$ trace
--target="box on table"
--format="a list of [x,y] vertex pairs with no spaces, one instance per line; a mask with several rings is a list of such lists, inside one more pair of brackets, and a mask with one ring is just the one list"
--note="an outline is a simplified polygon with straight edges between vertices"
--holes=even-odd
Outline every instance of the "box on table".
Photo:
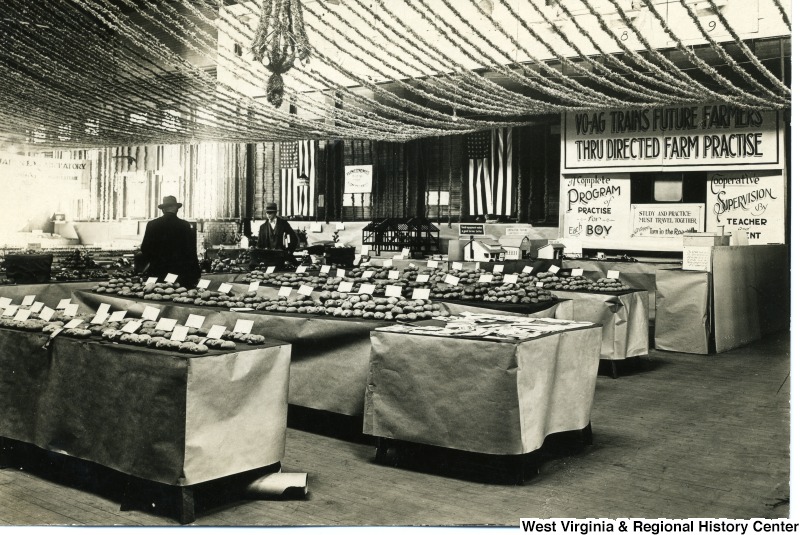
[[724,246],[728,246],[730,243],[730,235],[720,235],[712,233],[683,233],[683,243],[684,247],[701,247]]

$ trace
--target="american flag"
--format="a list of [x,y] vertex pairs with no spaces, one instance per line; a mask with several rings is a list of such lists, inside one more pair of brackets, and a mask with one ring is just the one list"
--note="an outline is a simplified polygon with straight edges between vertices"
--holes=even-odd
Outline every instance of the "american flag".
[[[281,213],[285,216],[313,216],[313,195],[315,187],[316,171],[316,142],[311,140],[304,140],[293,142],[284,142],[280,143]],[[304,174],[308,179],[307,183],[297,178]]]
[[467,141],[469,208],[469,215],[503,215],[510,216],[512,208],[512,157],[511,128],[498,128],[490,131],[484,131],[467,134]]

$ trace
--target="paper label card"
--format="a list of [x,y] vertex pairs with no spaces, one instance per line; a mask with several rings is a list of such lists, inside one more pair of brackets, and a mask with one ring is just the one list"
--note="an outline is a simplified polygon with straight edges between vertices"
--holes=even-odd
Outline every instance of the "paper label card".
[[396,260],[400,260],[404,258],[403,256],[398,254],[399,255],[394,255],[393,254],[392,259]]
[[250,292],[254,292],[258,290],[260,286],[260,281],[253,281],[249,283],[248,290]]
[[205,321],[205,317],[200,315],[189,314],[185,322],[186,327],[196,328],[198,329],[202,327],[203,322]]
[[197,288],[200,289],[207,289],[209,286],[211,281],[207,279],[200,279],[197,284]]
[[525,266],[522,271],[522,273],[527,274],[529,274],[533,272],[533,266]]
[[[61,299],[56,307],[56,310],[65,309],[70,303],[70,298]],[[7,298],[0,298],[0,308],[4,308],[6,306],[11,303],[11,300]]]
[[168,332],[173,330],[177,323],[177,320],[172,318],[162,318],[159,319],[155,328],[157,330],[167,331]]
[[141,326],[143,322],[137,320],[131,321],[126,323],[121,329],[123,332],[131,334],[137,331]]
[[352,291],[353,285],[355,283],[348,281],[341,281],[337,287],[337,291],[341,293],[347,293]]
[[30,308],[31,312],[36,313],[40,312],[43,307],[44,307],[44,303],[42,302],[35,301],[31,306]]
[[478,282],[483,283],[491,283],[493,280],[493,276],[490,274],[484,274],[480,275],[479,280]]
[[309,296],[312,294],[314,287],[309,285],[301,285],[299,289],[298,290],[298,294],[305,296]]
[[416,280],[417,282],[421,282],[424,283],[429,281],[430,277],[429,275],[425,274],[418,274]]
[[345,224],[342,222],[337,222],[335,228],[337,230],[345,230]]
[[39,312],[39,316],[42,320],[47,321],[49,322],[55,313],[55,310],[50,308],[46,306],[44,306]]
[[452,269],[457,270],[463,270],[463,263],[459,262],[453,262],[452,265]]
[[370,279],[374,277],[375,273],[375,272],[371,270],[367,270],[363,272],[361,278],[366,279]]
[[74,317],[78,312],[79,305],[77,303],[73,304],[72,303],[68,305],[65,308],[63,312],[66,316],[70,317]]
[[412,299],[422,299],[424,300],[429,299],[430,293],[430,288],[415,288],[412,295]]
[[153,285],[157,283],[158,281],[157,277],[150,277],[145,281],[145,285]]
[[117,322],[121,321],[125,318],[126,314],[127,311],[123,310],[121,311],[116,311],[111,314],[109,318],[109,321]]
[[346,271],[343,269],[337,269],[336,276],[342,278],[344,278],[346,275]]
[[409,257],[411,253],[410,248],[403,248],[401,252],[401,255],[404,257]]
[[357,293],[360,294],[364,294],[373,295],[375,289],[375,285],[373,284],[368,284],[364,283],[366,284],[361,284],[359,288]]
[[165,282],[170,283],[174,283],[177,281],[178,275],[176,274],[168,273],[165,277]]
[[460,279],[458,277],[451,275],[447,274],[445,278],[444,282],[451,285],[457,285],[460,283]]
[[3,312],[2,316],[7,317],[11,317],[15,315],[19,308],[19,305],[8,305]]
[[583,269],[581,268],[573,268],[571,271],[571,276],[575,277],[584,275],[583,274]]
[[548,268],[548,272],[555,274],[559,273],[560,269],[562,269],[558,266],[556,265],[552,265]]
[[184,326],[175,326],[170,336],[170,340],[182,342],[185,341],[188,334],[188,327]]
[[353,265],[356,266],[360,264],[362,259],[361,255],[355,255],[354,258]]
[[265,271],[266,274],[271,274],[275,272],[276,266],[268,266]]
[[382,264],[383,267],[392,267],[392,260],[390,259],[386,259],[388,260],[384,260]]
[[28,306],[32,305],[35,301],[36,296],[34,295],[26,295],[23,299],[21,306]]
[[368,245],[362,245],[361,248],[361,256],[369,256],[370,252],[370,246]]
[[146,320],[156,321],[160,313],[160,309],[155,307],[150,306],[146,306],[142,313],[142,318]]
[[292,291],[292,287],[288,286],[282,286],[279,290],[278,292],[278,296],[282,297],[286,297],[290,296]]
[[109,317],[110,316],[106,313],[97,313],[93,318],[90,323],[92,324],[99,325],[105,323],[105,322]]
[[19,309],[14,316],[14,320],[20,321],[24,321],[28,319],[30,317],[31,313],[30,309]]
[[238,319],[234,325],[233,332],[247,334],[251,333],[254,322],[253,320]]
[[544,283],[540,281],[536,283],[536,287],[542,288],[543,286],[544,288]]
[[607,273],[607,278],[615,279],[619,279],[621,273],[617,270],[609,270]]
[[307,266],[306,266],[301,265],[296,268],[296,273],[300,274],[305,273],[306,273],[307,269]]
[[101,303],[98,307],[97,311],[95,312],[98,314],[108,314],[110,310],[110,304],[106,303]]
[[226,329],[223,325],[213,325],[207,334],[207,338],[212,339],[220,339],[224,333]]
[[496,274],[503,273],[504,269],[504,265],[500,264],[497,264],[493,266],[493,268],[492,272]]
[[219,285],[218,291],[224,294],[226,294],[230,292],[232,288],[232,285],[228,283],[223,283]]
[[396,270],[393,270],[388,272],[387,277],[390,280],[398,280],[400,276],[400,272]]
[[72,329],[77,327],[83,323],[84,322],[80,319],[73,319],[65,324],[64,327],[66,329]]
[[518,279],[518,274],[505,274],[503,277],[503,283],[508,284],[512,284],[517,283]]
[[331,266],[329,265],[322,265],[320,268],[320,273],[322,274],[326,274],[330,272]]
[[388,285],[385,289],[385,296],[390,297],[402,297],[402,287],[394,285]]
[[430,268],[437,268],[438,266],[438,262],[434,260],[431,260],[427,261],[427,267]]
[[[11,299],[6,297],[2,297],[1,299],[0,297],[0,308],[4,308],[11,304],[12,300]],[[70,300],[69,299],[65,299],[61,301],[66,302],[64,306],[68,305]]]

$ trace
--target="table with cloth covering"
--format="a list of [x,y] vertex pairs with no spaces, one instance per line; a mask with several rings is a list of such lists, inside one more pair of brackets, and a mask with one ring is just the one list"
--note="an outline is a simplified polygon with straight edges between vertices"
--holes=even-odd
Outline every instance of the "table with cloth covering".
[[[108,303],[112,310],[127,310],[133,317],[140,317],[146,305],[161,309],[160,317],[174,318],[182,325],[190,314],[206,316],[204,326],[219,324],[232,328],[238,318],[254,321],[252,332],[270,338],[282,340],[292,344],[291,373],[289,404],[352,416],[361,414],[363,409],[363,396],[366,385],[371,347],[370,331],[390,323],[379,320],[258,311],[232,311],[226,308],[127,298],[108,294],[99,294],[88,291],[75,292],[76,301],[95,311],[101,303]],[[554,317],[557,304],[538,313],[545,317]]]
[[551,290],[552,294],[560,299],[571,299],[573,303],[573,319],[577,321],[589,321],[603,325],[602,345],[599,358],[612,361],[612,375],[616,376],[616,361],[648,354],[649,348],[648,291],[636,290],[621,292],[594,292]]
[[95,462],[123,473],[179,488],[182,498],[181,523],[193,521],[192,485],[279,463],[284,455],[287,412],[290,348],[286,343],[269,339],[264,346],[238,346],[236,351],[212,351],[200,356],[87,339],[80,340],[57,336],[49,342],[48,335],[0,328],[0,437],[26,442],[51,451]]
[[540,448],[546,436],[560,432],[587,429],[590,423],[598,366],[601,329],[597,324],[517,342],[495,341],[380,331],[373,332],[368,386],[364,401],[364,433],[383,439],[398,440],[487,454],[514,455],[529,453]]

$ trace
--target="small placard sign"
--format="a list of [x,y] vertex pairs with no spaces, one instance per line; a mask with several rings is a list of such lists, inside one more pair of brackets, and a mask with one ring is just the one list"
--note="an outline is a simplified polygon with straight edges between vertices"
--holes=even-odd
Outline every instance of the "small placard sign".
[[330,272],[331,266],[329,265],[322,265],[320,268],[320,273],[323,274],[327,274]]
[[370,284],[364,283],[365,284],[361,284],[358,290],[357,294],[362,294],[373,295],[375,289],[375,285],[374,284]]
[[34,295],[26,295],[23,299],[21,306],[28,306],[32,305],[35,301],[36,296]]
[[504,269],[504,265],[500,264],[497,264],[493,266],[493,268],[492,272],[496,274],[498,274],[503,273]]
[[529,274],[533,272],[533,266],[525,266],[522,271],[522,273],[527,274]]
[[232,288],[232,285],[228,283],[223,283],[219,285],[218,291],[223,294],[226,294],[230,292]]
[[560,270],[561,269],[559,266],[555,265],[551,265],[548,269],[548,272],[555,274],[557,274]]
[[306,266],[301,265],[296,268],[296,273],[300,274],[305,273],[306,273],[307,269],[307,266]]
[[30,316],[31,313],[30,309],[19,309],[14,316],[13,320],[19,321],[23,321],[27,320]]
[[[66,299],[61,299],[56,307],[57,310],[64,309],[70,304],[70,298],[64,298]],[[12,302],[10,299],[4,297],[0,299],[0,308],[3,308]]]
[[607,273],[607,278],[614,279],[619,279],[621,273],[617,270],[609,270]]
[[143,322],[136,320],[132,321],[126,322],[126,324],[122,326],[121,330],[126,333],[131,334],[137,331],[141,326]]
[[445,278],[444,282],[451,285],[457,285],[460,283],[460,279],[457,277],[449,274],[445,276]]
[[375,272],[371,270],[367,270],[363,272],[361,278],[364,279],[370,279],[374,277],[375,273]]
[[121,311],[117,311],[113,312],[110,316],[109,321],[117,322],[121,321],[125,318],[127,311],[123,310]]
[[66,323],[64,326],[65,329],[73,329],[77,327],[83,323],[84,322],[80,319],[73,319]]
[[260,285],[260,281],[256,281],[249,282],[248,291],[251,292],[255,292],[259,289]]
[[298,294],[301,295],[305,296],[309,296],[312,294],[314,287],[309,285],[301,285],[298,290]]
[[145,281],[145,285],[153,285],[157,283],[158,281],[157,277],[150,277]]
[[177,320],[172,318],[162,318],[158,320],[155,329],[160,330],[168,332],[172,330],[177,324]]
[[452,265],[452,269],[457,270],[463,270],[463,263],[459,262],[453,262]]
[[184,326],[178,326],[175,326],[171,333],[170,340],[182,342],[185,341],[188,334],[188,327]]
[[98,312],[93,318],[90,323],[92,324],[99,325],[105,323],[105,322],[108,318],[109,317],[107,313],[100,313]]
[[237,333],[250,334],[255,321],[252,320],[238,319],[233,329],[233,332]]
[[278,296],[281,297],[286,297],[290,296],[292,291],[292,287],[288,286],[281,286],[278,292]]
[[341,281],[337,287],[337,291],[341,293],[347,293],[352,291],[353,285],[354,283],[350,281]]
[[431,260],[427,261],[427,267],[430,268],[437,268],[438,266],[438,262],[434,260]]
[[338,270],[337,268],[336,276],[340,278],[344,278],[346,275],[346,270],[339,268]]
[[418,274],[416,280],[418,282],[424,283],[429,281],[430,277],[429,275],[425,274]]
[[575,277],[582,276],[583,274],[583,269],[581,268],[573,268],[571,271],[571,276]]
[[226,330],[225,326],[219,325],[213,325],[207,334],[207,338],[212,339],[220,339]]
[[154,321],[158,319],[158,316],[160,312],[160,309],[150,306],[145,306],[145,307],[142,313],[142,318],[146,320],[150,320]]
[[425,300],[429,298],[430,294],[430,288],[414,288],[412,295],[412,299],[421,299]]
[[43,307],[44,307],[44,303],[43,302],[35,301],[31,306],[30,308],[31,312],[36,313],[40,312]]
[[400,276],[400,272],[397,270],[393,270],[388,272],[387,277],[390,280],[398,280]]
[[205,321],[205,317],[200,315],[189,314],[185,322],[186,327],[196,328],[198,329],[202,327],[203,322]]
[[265,274],[271,274],[275,272],[276,266],[268,266],[265,271]]
[[168,273],[165,277],[165,282],[169,283],[173,283],[177,281],[178,275],[176,274]]
[[493,275],[489,274],[484,274],[480,275],[479,280],[478,282],[483,283],[491,283],[493,280]]
[[503,283],[506,284],[513,284],[517,283],[518,279],[518,274],[514,273],[515,274],[504,274],[503,279]]
[[55,313],[55,310],[50,308],[46,306],[44,306],[39,312],[39,316],[41,320],[48,321],[48,323]]
[[200,289],[207,289],[211,281],[207,279],[200,279],[197,284],[197,288]]
[[388,297],[402,297],[402,287],[394,285],[388,285],[385,289],[385,295]]
[[78,312],[79,305],[76,302],[75,304],[69,303],[64,309],[64,315],[70,317],[74,317]]

